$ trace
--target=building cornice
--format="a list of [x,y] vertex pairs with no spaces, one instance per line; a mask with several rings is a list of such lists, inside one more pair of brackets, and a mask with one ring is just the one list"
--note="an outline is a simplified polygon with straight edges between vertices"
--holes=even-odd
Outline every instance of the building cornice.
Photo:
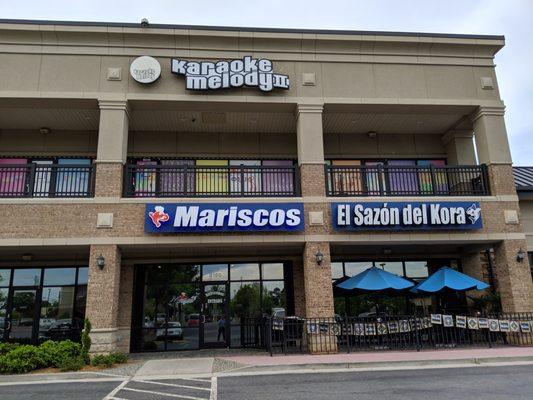
[[505,107],[503,106],[497,107],[499,106],[480,106],[471,116],[471,121],[474,122],[480,118],[486,116],[504,116],[505,114]]

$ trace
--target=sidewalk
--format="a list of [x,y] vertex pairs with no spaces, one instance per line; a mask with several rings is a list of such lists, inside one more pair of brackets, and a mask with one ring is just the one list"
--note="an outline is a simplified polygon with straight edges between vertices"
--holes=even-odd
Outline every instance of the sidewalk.
[[434,363],[443,361],[472,362],[483,361],[488,362],[533,361],[533,347],[500,347],[502,348],[428,350],[418,351],[387,351],[361,352],[326,355],[275,355],[235,356],[221,357],[219,358],[249,367],[286,366],[309,366],[328,365],[332,366],[385,364],[387,365],[409,363],[419,363],[423,362]]

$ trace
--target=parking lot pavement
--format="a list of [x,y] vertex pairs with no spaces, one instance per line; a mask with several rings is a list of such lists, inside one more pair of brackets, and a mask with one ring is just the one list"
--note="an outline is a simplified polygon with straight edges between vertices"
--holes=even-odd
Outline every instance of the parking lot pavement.
[[153,379],[134,379],[123,382],[106,396],[104,400],[167,400],[173,398],[195,400],[207,400],[216,398],[216,378],[181,378],[177,379],[167,379],[163,380]]

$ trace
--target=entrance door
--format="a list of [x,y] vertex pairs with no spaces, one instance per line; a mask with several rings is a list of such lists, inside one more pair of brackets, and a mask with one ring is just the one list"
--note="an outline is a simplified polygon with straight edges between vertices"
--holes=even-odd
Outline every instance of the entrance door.
[[[6,311],[4,324],[5,326],[4,339],[11,341],[17,341],[25,343],[30,343],[35,340],[34,333],[34,323],[37,316],[36,306],[37,304],[37,289],[31,288],[26,289],[18,288],[12,288],[11,297]],[[2,312],[0,310],[0,319]]]
[[202,288],[202,301],[200,327],[200,344],[202,348],[225,347],[229,347],[228,329],[228,305],[227,298],[228,292],[227,287],[227,283],[223,282],[219,283],[214,283],[204,284]]

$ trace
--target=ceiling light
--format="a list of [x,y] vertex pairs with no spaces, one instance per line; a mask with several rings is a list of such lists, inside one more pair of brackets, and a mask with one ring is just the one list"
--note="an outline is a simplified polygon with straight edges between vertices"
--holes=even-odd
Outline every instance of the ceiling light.
[[375,131],[371,131],[367,132],[367,134],[368,138],[372,139],[376,138],[377,134]]
[[51,129],[47,127],[41,127],[39,130],[41,134],[49,134],[51,131]]

